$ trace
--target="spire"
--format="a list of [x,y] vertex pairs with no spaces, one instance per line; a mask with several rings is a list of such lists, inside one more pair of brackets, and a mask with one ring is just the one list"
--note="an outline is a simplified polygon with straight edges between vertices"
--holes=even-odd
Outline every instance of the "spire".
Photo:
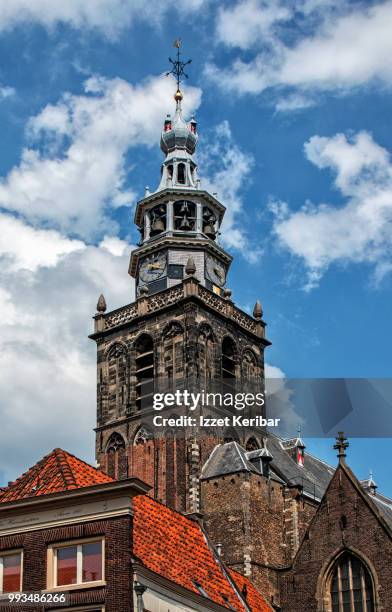
[[180,50],[182,42],[180,38],[179,38],[174,41],[173,45],[177,50],[177,55],[175,60],[169,57],[169,61],[173,66],[171,70],[167,72],[167,76],[172,74],[176,77],[177,85],[177,89],[176,93],[174,97],[176,102],[177,109],[181,109],[181,102],[183,98],[183,95],[180,88],[182,77],[188,78],[188,75],[184,72],[185,67],[193,61],[190,59],[184,63],[181,59],[181,54]]
[[338,450],[338,453],[339,463],[344,463],[345,461],[346,456],[346,452],[345,452],[349,445],[349,444],[346,437],[344,436],[344,432],[338,432],[338,436],[336,438],[336,444],[334,445],[334,449]]
[[157,191],[168,188],[187,188],[198,189],[200,184],[197,174],[197,165],[193,158],[198,138],[196,121],[193,115],[190,121],[185,121],[182,111],[183,94],[180,87],[182,80],[188,78],[184,69],[191,61],[182,62],[180,48],[182,42],[178,39],[173,43],[177,50],[176,59],[168,58],[173,68],[165,74],[175,76],[177,87],[174,97],[176,104],[175,112],[173,118],[169,113],[165,118],[160,145],[165,157],[162,168],[161,180]]

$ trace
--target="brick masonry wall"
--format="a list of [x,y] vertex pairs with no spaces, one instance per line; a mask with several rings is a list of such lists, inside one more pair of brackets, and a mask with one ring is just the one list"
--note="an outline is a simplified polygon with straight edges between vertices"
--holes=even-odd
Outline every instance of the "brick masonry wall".
[[[70,606],[105,604],[105,612],[133,612],[132,569],[131,557],[132,549],[132,518],[128,516],[44,530],[39,530],[21,534],[0,537],[0,552],[16,548],[22,548],[24,552],[23,583],[23,591],[36,592],[46,589],[47,561],[47,549],[48,545],[63,541],[100,536],[105,536],[105,573],[106,587],[75,590],[69,591],[70,597]],[[41,606],[18,607],[19,612],[40,612],[53,608],[49,604]],[[12,612],[16,606],[0,605],[1,611]]]
[[223,544],[223,559],[231,566],[250,577],[257,588],[271,600],[279,601],[279,576],[283,568],[288,568],[298,548],[293,546],[293,542],[299,542],[302,530],[306,528],[314,514],[316,507],[305,500],[296,489],[289,489],[255,474],[242,473],[212,479],[202,482],[202,509],[206,528],[213,542]]
[[[389,535],[356,488],[344,470],[338,469],[324,498],[317,514],[302,542],[292,569],[281,577],[281,602],[283,612],[325,612],[329,610],[323,584],[331,564],[339,553],[345,549],[351,549],[363,559],[371,571],[376,584],[377,612],[390,612],[392,608],[392,543]],[[342,516],[345,516],[347,527],[343,528]]]
[[262,593],[270,599],[277,596],[277,568],[285,565],[286,549],[284,539],[284,502],[281,488],[278,484],[269,482],[257,474],[242,473],[216,478],[202,482],[202,510],[207,531],[215,544],[219,542],[223,544],[223,560],[242,573],[249,576]]

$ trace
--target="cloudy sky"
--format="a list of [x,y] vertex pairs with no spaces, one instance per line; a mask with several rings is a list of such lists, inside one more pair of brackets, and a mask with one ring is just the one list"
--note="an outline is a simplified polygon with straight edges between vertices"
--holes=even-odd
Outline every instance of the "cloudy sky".
[[[392,2],[333,0],[245,0],[239,1],[69,0],[65,3],[51,0],[0,0],[0,298],[1,302],[0,361],[0,482],[7,482],[54,447],[61,446],[92,461],[95,412],[95,346],[88,339],[98,294],[104,292],[110,309],[133,300],[133,285],[126,272],[129,254],[138,237],[131,223],[135,203],[146,187],[157,188],[161,155],[158,144],[163,118],[173,107],[173,81],[165,76],[174,38],[182,36],[185,56],[192,57],[184,103],[186,113],[196,112],[200,136],[198,158],[205,187],[215,191],[228,209],[222,241],[235,257],[230,282],[236,304],[249,310],[257,297],[262,300],[272,346],[267,353],[270,366],[290,377],[389,377],[391,373],[392,221],[392,133],[390,129],[392,93]],[[350,451],[351,464],[362,479],[371,467],[382,489],[392,494],[387,471],[391,441],[354,439]],[[308,444],[330,461],[335,461],[330,440]]]

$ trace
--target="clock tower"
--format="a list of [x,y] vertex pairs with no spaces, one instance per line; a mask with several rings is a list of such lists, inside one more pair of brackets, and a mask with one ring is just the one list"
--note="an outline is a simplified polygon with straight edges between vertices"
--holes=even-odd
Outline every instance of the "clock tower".
[[181,104],[183,96],[179,89],[175,95],[176,108],[173,118],[169,115],[165,118],[160,144],[165,157],[161,169],[161,179],[157,190],[151,194],[147,188],[144,199],[138,203],[135,215],[135,222],[141,234],[140,246],[132,252],[128,273],[136,279],[136,292],[139,297],[143,291],[151,295],[181,283],[185,277],[185,268],[189,259],[195,263],[195,277],[201,285],[222,296],[225,287],[227,274],[232,258],[219,244],[218,239],[225,208],[215,197],[202,189],[194,156],[198,138],[196,122],[194,118],[187,122],[183,116]]
[[130,256],[129,273],[136,281],[136,301],[108,313],[103,295],[98,300],[94,332],[90,337],[97,342],[97,402],[96,457],[100,468],[119,479],[134,475],[151,484],[151,495],[183,512],[199,512],[199,479],[201,468],[218,442],[235,438],[250,448],[262,442],[242,435],[229,428],[208,436],[198,437],[191,431],[161,433],[147,417],[153,413],[153,395],[162,381],[168,390],[184,389],[189,383],[202,390],[211,385],[241,389],[249,381],[260,389],[264,389],[264,348],[270,344],[266,338],[261,305],[257,301],[252,316],[236,307],[226,284],[228,272],[232,259],[219,243],[219,235],[225,207],[216,197],[203,189],[194,155],[198,139],[197,125],[194,117],[187,121],[183,116],[180,80],[185,64],[181,60],[178,48],[177,59],[172,62],[177,79],[174,116],[168,115],[164,121],[160,144],[164,157],[159,185],[154,193],[148,190],[136,206],[135,222],[141,236],[139,245]]

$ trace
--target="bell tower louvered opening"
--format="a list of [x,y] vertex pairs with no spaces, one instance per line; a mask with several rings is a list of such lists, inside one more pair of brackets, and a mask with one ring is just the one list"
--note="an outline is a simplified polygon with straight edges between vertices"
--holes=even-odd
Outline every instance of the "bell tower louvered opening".
[[139,411],[144,408],[150,407],[152,403],[152,398],[154,391],[154,351],[153,340],[149,335],[145,334],[138,341],[136,347],[136,409]]

